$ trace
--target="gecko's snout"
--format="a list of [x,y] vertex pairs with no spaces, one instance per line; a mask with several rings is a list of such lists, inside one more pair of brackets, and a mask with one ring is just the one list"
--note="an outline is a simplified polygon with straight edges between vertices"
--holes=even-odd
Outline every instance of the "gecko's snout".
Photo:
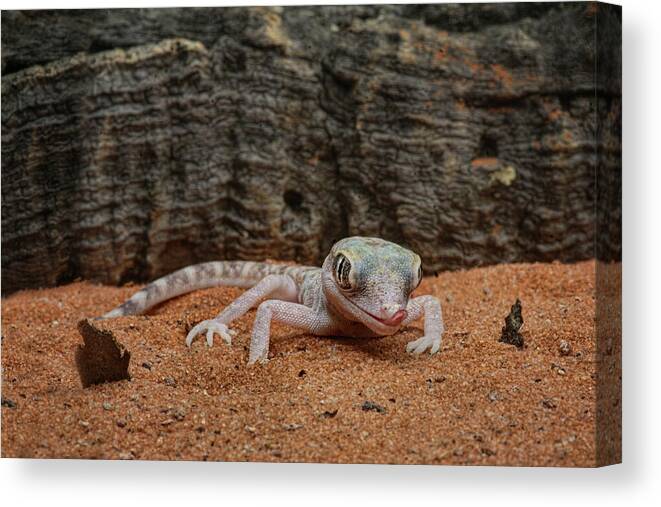
[[390,317],[381,321],[385,324],[389,326],[398,326],[408,315],[408,311],[401,309],[394,314]]

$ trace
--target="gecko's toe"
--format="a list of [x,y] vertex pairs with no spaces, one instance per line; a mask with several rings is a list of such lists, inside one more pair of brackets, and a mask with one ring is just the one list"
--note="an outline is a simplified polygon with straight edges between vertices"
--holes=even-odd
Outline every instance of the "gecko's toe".
[[206,338],[207,344],[210,348],[213,344],[213,341],[214,331],[212,328],[209,328],[206,333]]
[[436,338],[424,336],[408,343],[406,347],[406,351],[415,355],[420,355],[428,349],[430,349],[430,354],[435,354],[440,348],[440,338]]
[[198,324],[191,329],[187,335],[187,336],[185,341],[187,346],[190,347],[195,337],[199,334],[200,330],[200,325]]
[[424,336],[420,338],[419,338],[408,343],[406,347],[406,351],[409,353],[415,353],[416,348],[424,341],[425,337]]
[[420,355],[428,349],[430,345],[429,341],[426,339],[422,341],[421,342],[421,343],[416,346],[412,353],[416,355]]
[[268,362],[268,347],[258,346],[251,346],[248,360],[248,364],[253,364],[257,363],[264,364]]
[[268,361],[268,357],[264,356],[259,356],[255,357],[250,357],[248,361],[248,365],[252,365],[257,363],[262,364],[262,365],[267,363]]
[[189,347],[196,336],[202,334],[206,334],[207,344],[210,348],[213,344],[214,334],[220,335],[227,344],[231,344],[231,332],[226,325],[211,319],[199,323],[191,329],[186,338],[186,343]]

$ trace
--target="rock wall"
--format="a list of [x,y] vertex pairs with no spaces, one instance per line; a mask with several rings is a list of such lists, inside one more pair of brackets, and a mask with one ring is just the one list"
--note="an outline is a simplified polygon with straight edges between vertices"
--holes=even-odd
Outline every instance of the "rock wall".
[[[422,255],[427,273],[488,263],[588,259],[598,253],[603,259],[620,258],[621,116],[621,8],[593,3],[471,4],[262,8],[213,8],[2,12],[2,291],[54,285],[81,277],[111,284],[151,279],[187,264],[215,259],[285,259],[318,264],[336,239],[349,235],[377,235],[409,246]],[[596,234],[596,210],[610,217],[607,234]]]

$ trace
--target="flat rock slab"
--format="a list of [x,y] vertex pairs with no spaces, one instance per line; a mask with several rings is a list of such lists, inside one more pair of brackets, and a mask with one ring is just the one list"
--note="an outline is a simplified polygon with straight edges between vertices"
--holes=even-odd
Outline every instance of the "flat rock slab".
[[353,235],[378,236],[409,247],[421,255],[426,273],[504,262],[578,261],[597,255],[600,260],[619,259],[621,247],[621,64],[620,7],[595,3],[500,4],[210,9],[140,9],[6,13],[2,19],[2,295],[21,289],[62,285],[80,278],[106,284],[147,281],[190,264],[214,260],[260,260],[267,257],[319,265],[336,239]]

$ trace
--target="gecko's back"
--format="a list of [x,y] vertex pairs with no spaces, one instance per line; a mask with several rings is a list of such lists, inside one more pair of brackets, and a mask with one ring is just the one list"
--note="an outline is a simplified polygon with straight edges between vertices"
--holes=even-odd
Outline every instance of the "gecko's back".
[[269,275],[285,275],[292,278],[301,292],[301,303],[304,286],[311,286],[303,283],[307,277],[320,271],[320,267],[302,266],[246,261],[215,261],[188,266],[156,280],[152,282],[136,293],[129,299],[119,306],[102,316],[102,319],[143,313],[154,306],[171,298],[200,289],[218,286],[234,286],[244,288],[249,288],[254,286]]

